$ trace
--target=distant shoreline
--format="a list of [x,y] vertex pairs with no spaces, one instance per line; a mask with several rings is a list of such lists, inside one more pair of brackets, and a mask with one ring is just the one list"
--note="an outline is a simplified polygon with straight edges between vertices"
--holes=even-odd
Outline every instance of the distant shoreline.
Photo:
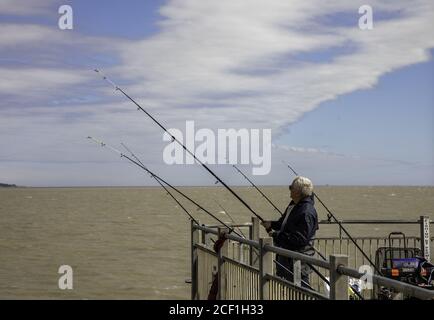
[[[91,189],[100,188],[102,189],[107,188],[114,189],[119,188],[126,189],[149,188],[162,188],[159,186],[19,186],[12,184],[8,184],[0,183],[0,188],[23,188],[30,189],[28,188],[41,189],[84,189],[88,188]],[[434,188],[434,185],[318,185],[314,187],[321,188],[357,188],[361,187],[370,188],[406,188],[410,187],[413,188]],[[186,188],[225,188],[222,186],[215,186],[187,185],[174,185],[175,187]],[[258,185],[258,187],[269,188],[287,188],[287,185]],[[231,187],[238,188],[253,188],[248,185],[231,185]]]
[[18,187],[14,184],[10,184],[0,183],[0,188],[15,188]]

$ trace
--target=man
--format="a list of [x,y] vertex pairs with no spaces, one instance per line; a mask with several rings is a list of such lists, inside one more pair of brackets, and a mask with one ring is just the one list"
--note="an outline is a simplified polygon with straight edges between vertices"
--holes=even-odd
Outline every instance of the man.
[[[317,213],[314,207],[313,186],[312,182],[306,177],[297,176],[289,187],[290,192],[290,196],[292,200],[285,211],[285,214],[277,221],[264,221],[262,224],[273,238],[275,245],[293,251],[313,256],[314,252],[312,245],[312,240],[318,227],[318,220]],[[282,277],[293,283],[293,260],[282,256],[277,255],[276,275]],[[305,287],[309,286],[309,276],[311,269],[307,264],[302,263],[301,267],[302,271],[302,285]]]

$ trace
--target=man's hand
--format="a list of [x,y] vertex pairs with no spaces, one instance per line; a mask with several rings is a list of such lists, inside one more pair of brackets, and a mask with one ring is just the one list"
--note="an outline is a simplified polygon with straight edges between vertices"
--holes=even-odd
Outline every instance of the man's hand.
[[271,229],[271,221],[262,221],[261,224],[267,231]]

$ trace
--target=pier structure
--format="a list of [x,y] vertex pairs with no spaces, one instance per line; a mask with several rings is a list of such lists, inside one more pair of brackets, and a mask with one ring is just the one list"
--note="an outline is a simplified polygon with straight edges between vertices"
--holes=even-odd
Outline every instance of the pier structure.
[[[244,229],[245,238],[229,233],[227,228],[217,225],[202,225],[191,222],[191,299],[206,300],[213,282],[217,276],[218,286],[217,299],[224,300],[346,300],[351,298],[378,299],[378,287],[386,287],[398,293],[400,297],[424,299],[434,299],[434,291],[425,289],[378,275],[351,241],[340,234],[335,237],[319,237],[314,240],[314,247],[319,253],[313,257],[274,246],[271,237],[260,237],[260,224],[258,218],[252,218],[252,222],[241,224],[231,224],[231,228]],[[412,225],[419,226],[419,234],[407,236],[405,240],[399,236],[390,238],[392,246],[418,247],[429,262],[434,244],[434,237],[430,237],[430,227],[433,223],[429,216],[421,216],[419,220],[354,220],[340,221],[344,224],[389,225]],[[375,261],[375,253],[377,248],[389,246],[389,239],[387,235],[383,237],[355,236],[354,239],[365,252],[371,261]],[[290,258],[294,261],[293,274],[293,283],[276,276],[276,254]],[[301,262],[310,264],[317,271],[310,274],[309,287],[302,284],[301,269]],[[224,232],[226,240],[217,254],[213,249],[213,242]],[[356,283],[362,288],[359,297],[352,294],[350,285]],[[334,225],[329,221],[320,221],[321,225]]]

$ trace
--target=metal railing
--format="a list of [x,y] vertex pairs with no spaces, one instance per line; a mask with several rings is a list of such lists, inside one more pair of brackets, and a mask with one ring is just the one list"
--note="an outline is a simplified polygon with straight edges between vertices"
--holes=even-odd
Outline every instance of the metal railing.
[[[434,249],[434,237],[430,237],[429,232],[429,226],[434,223],[426,216],[422,216],[418,219],[394,220],[340,220],[341,223],[347,225],[367,225],[374,227],[397,225],[401,226],[406,225],[419,226],[419,234],[415,235],[407,236],[404,244],[403,237],[392,237],[390,245],[394,247],[420,248],[423,254],[428,261],[430,260],[430,254]],[[331,254],[346,254],[349,258],[349,266],[357,270],[364,265],[371,265],[349,238],[343,236],[339,227],[336,231],[338,237],[317,237],[314,241],[313,245],[323,256],[327,256]],[[359,246],[363,250],[370,260],[374,262],[376,257],[376,251],[381,247],[389,247],[389,240],[387,236],[353,236],[353,238]],[[324,294],[328,292],[328,286],[315,274],[311,276],[311,285],[318,291]],[[333,225],[337,226],[337,222],[330,222],[326,220],[319,221],[320,229],[324,226]],[[367,290],[364,293],[365,298],[375,299],[375,292]],[[321,269],[325,276],[329,277],[328,270]]]
[[[259,238],[259,223],[253,219],[252,223],[230,226],[248,228],[250,240],[230,234],[226,235],[227,240],[217,255],[211,248],[208,240],[213,236],[218,236],[222,232],[228,232],[218,226],[205,226],[192,223],[191,245],[192,263],[192,299],[206,299],[214,277],[218,277],[219,288],[218,299],[298,299],[302,300],[319,299],[348,299],[348,277],[359,279],[365,275],[350,267],[349,262],[355,259],[343,254],[334,252],[336,250],[328,250],[328,260],[319,259],[273,246],[271,238]],[[312,290],[300,286],[301,275],[294,272],[294,284],[274,275],[274,257],[275,253],[295,260],[309,263],[325,273],[330,280],[330,285],[327,291],[323,290]],[[387,287],[403,293],[408,296],[424,299],[434,299],[434,292],[377,275],[371,275],[374,285]],[[379,237],[359,237],[357,241],[373,242],[385,238]],[[341,241],[340,246],[347,239],[338,237],[317,239],[319,241]],[[410,237],[407,241],[413,241],[416,246],[417,237]]]

